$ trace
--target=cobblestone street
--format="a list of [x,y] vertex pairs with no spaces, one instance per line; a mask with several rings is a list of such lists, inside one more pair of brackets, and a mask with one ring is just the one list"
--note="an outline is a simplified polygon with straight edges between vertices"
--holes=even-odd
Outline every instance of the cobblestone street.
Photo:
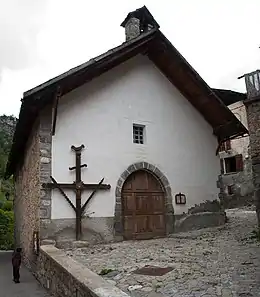
[[[246,210],[229,210],[227,214],[229,221],[224,227],[195,231],[187,233],[177,234],[170,238],[141,241],[129,241],[118,243],[94,246],[67,252],[70,256],[84,264],[90,269],[97,273],[112,271],[103,276],[109,281],[114,284],[131,296],[140,297],[170,296],[181,297],[201,296],[208,297],[243,297],[250,296],[255,297],[260,296],[260,246],[255,239],[248,239],[256,225],[256,216],[254,211]],[[162,276],[151,276],[136,274],[132,271],[145,266],[171,267],[174,269]]]

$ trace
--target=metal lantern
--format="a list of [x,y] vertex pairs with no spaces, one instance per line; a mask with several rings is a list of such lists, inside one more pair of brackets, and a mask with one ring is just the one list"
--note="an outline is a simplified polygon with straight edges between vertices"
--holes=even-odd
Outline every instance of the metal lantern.
[[180,192],[181,193],[176,194],[175,197],[175,203],[178,204],[186,204],[186,198],[185,194],[184,194]]

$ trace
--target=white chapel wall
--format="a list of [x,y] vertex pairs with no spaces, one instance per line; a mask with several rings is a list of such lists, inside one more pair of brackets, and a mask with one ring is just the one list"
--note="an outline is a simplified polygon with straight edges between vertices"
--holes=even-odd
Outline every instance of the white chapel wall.
[[[58,182],[71,182],[75,180],[75,173],[68,170],[68,166],[75,166],[75,155],[70,149],[71,145],[77,146],[84,144],[86,148],[82,152],[82,163],[87,163],[88,168],[82,168],[82,178],[85,183],[97,183],[104,177],[104,183],[111,183],[111,190],[98,192],[91,201],[86,213],[96,217],[114,217],[115,201],[115,187],[122,172],[130,165],[136,162],[145,161],[158,167],[166,176],[169,180],[173,196],[173,205],[175,214],[181,214],[196,203],[217,199],[219,193],[215,183],[220,170],[219,160],[215,153],[217,146],[217,140],[213,135],[212,128],[194,108],[154,65],[147,57],[138,56],[115,68],[89,83],[60,98],[55,134],[53,141],[52,174]],[[56,189],[52,196],[52,219],[67,218],[74,218],[75,214],[66,201]],[[146,144],[134,144],[132,138],[132,123],[146,125]],[[174,195],[181,192],[187,196],[187,204],[183,206],[175,205]],[[75,193],[67,192],[69,197],[75,202]],[[86,191],[83,196],[83,203],[90,193]]]

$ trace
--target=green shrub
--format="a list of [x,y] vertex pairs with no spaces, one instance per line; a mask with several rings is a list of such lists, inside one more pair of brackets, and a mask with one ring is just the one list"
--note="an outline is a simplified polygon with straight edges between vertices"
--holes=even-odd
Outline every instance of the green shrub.
[[13,237],[14,223],[14,215],[12,211],[5,211],[0,209],[0,250],[4,250],[13,249],[14,241],[13,243],[14,235]]
[[106,275],[114,270],[110,269],[104,268],[106,269],[102,269],[99,274],[100,275]]
[[260,241],[260,229],[256,229],[252,231],[251,234],[250,239],[254,239],[258,241]]
[[12,211],[13,209],[13,202],[11,201],[5,201],[2,206],[2,208],[1,206],[2,210],[7,211]]

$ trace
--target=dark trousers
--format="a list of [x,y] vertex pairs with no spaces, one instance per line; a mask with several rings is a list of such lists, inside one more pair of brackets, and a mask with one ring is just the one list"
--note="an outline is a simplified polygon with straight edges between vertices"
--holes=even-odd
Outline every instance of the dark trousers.
[[19,282],[20,278],[20,267],[19,266],[17,267],[18,266],[13,266],[13,279],[15,282]]

